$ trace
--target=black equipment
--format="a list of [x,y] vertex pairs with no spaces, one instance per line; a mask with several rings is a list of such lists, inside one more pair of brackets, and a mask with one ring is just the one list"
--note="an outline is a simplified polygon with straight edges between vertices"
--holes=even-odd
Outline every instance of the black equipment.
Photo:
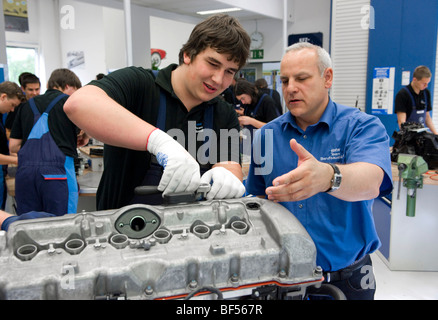
[[422,125],[418,123],[410,122],[406,122],[401,125],[401,129],[399,132],[395,131],[392,136],[395,140],[391,154],[391,161],[396,162],[399,154],[412,154],[420,156],[426,161],[430,169],[438,168],[438,136],[431,133]]

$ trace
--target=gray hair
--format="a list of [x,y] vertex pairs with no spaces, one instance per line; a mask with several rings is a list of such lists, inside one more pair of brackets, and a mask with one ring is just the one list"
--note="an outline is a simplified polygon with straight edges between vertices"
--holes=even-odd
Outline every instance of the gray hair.
[[322,77],[324,73],[327,68],[332,68],[332,61],[330,56],[328,52],[323,48],[319,46],[306,42],[299,42],[290,46],[286,49],[286,53],[293,51],[298,51],[308,48],[306,49],[311,49],[315,50],[318,56],[318,68]]

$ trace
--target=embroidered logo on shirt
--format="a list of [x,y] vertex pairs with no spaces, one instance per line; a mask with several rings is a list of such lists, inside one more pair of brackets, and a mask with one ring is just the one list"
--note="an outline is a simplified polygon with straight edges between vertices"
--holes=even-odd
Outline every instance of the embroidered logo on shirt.
[[323,157],[325,156],[320,157],[320,161],[330,161],[343,159],[345,155],[342,153],[340,148],[334,148],[330,150],[330,155],[327,157]]

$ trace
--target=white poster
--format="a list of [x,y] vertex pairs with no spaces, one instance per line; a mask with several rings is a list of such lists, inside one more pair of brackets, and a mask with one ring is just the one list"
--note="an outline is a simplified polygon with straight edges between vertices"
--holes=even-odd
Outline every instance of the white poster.
[[374,67],[373,82],[372,109],[372,114],[381,115],[386,115],[393,114],[394,93],[395,67]]

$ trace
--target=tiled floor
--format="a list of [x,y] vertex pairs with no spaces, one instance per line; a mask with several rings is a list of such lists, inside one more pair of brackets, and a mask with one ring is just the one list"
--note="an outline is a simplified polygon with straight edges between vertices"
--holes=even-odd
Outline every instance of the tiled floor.
[[438,272],[423,272],[391,271],[378,255],[377,253],[372,254],[372,258],[376,280],[376,291],[375,300],[438,300]]

